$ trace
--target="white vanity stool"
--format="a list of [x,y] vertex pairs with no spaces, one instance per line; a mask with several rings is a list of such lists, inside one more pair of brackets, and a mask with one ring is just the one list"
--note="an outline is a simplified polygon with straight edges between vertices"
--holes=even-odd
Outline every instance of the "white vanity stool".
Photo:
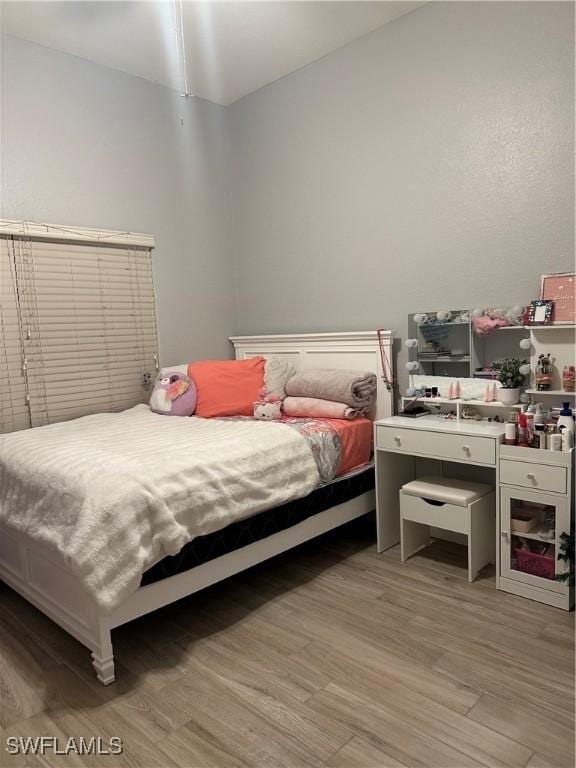
[[401,560],[404,561],[419,550],[428,545],[430,541],[429,528],[433,527],[466,535],[468,545],[468,579],[471,583],[483,567],[495,559],[495,490],[489,485],[442,477],[424,477],[404,484],[400,490],[400,508]]

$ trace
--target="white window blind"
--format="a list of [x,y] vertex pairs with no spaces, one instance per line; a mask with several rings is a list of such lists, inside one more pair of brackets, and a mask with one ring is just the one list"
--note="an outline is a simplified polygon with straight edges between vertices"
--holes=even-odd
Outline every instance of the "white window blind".
[[23,366],[22,342],[19,321],[18,302],[13,245],[13,241],[1,238],[0,243],[0,433],[27,428],[31,425],[27,396],[27,389]]
[[67,231],[65,237],[57,230],[49,237],[12,235],[8,242],[13,254],[22,359],[31,427],[98,412],[123,410],[149,397],[149,380],[154,379],[157,363],[157,337],[150,247],[111,241],[113,237],[97,235],[96,239],[76,240],[74,232]]

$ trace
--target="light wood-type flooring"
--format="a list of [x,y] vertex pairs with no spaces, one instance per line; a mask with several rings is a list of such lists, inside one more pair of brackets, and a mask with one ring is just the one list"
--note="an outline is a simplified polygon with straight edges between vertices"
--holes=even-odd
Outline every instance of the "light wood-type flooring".
[[[373,519],[347,526],[115,632],[117,683],[104,689],[93,676],[89,652],[4,585],[0,584],[0,765],[125,766],[211,768],[327,766],[333,768],[424,766],[463,768],[477,766],[545,768],[574,766],[574,615],[494,590],[493,573],[487,572],[471,586],[466,580],[465,549],[439,542],[405,564],[400,564],[398,546],[379,556],[375,550]],[[125,750],[121,756],[11,756],[4,750],[7,736],[58,736],[60,746],[70,737],[119,736]]]

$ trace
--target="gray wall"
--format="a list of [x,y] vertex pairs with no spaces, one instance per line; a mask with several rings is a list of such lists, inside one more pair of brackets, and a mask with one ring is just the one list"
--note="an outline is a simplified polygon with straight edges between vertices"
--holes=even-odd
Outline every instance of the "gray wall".
[[40,220],[52,223],[137,231],[156,235],[154,262],[161,356],[165,365],[197,357],[222,357],[230,354],[227,338],[235,330],[234,319],[228,187],[229,144],[225,109],[194,98],[186,101],[164,87],[5,35],[2,40],[2,179],[1,218]]
[[[438,308],[523,303],[537,296],[540,274],[574,267],[573,6],[569,3],[446,3],[429,4],[303,69],[239,101],[230,108],[234,180],[238,327],[239,333],[367,329],[384,325],[405,337],[407,313]],[[403,353],[400,359],[401,379],[406,382]]]
[[573,267],[574,190],[573,185],[573,7],[571,3],[446,3],[429,4],[225,109],[194,98],[186,101],[164,87],[6,36],[2,52],[2,217],[152,232],[156,237],[155,271],[162,360],[167,364],[194,357],[230,355],[226,337],[232,333],[361,329],[386,326],[406,336],[406,315],[414,310],[524,302],[537,295],[539,274]]

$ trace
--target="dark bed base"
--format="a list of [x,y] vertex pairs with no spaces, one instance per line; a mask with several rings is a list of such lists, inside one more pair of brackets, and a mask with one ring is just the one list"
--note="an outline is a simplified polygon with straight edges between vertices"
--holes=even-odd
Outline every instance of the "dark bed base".
[[374,469],[371,465],[365,470],[342,478],[318,488],[305,497],[234,523],[219,531],[195,539],[188,544],[176,555],[164,558],[143,574],[141,586],[145,586],[184,572],[297,524],[313,515],[355,498],[375,487]]

